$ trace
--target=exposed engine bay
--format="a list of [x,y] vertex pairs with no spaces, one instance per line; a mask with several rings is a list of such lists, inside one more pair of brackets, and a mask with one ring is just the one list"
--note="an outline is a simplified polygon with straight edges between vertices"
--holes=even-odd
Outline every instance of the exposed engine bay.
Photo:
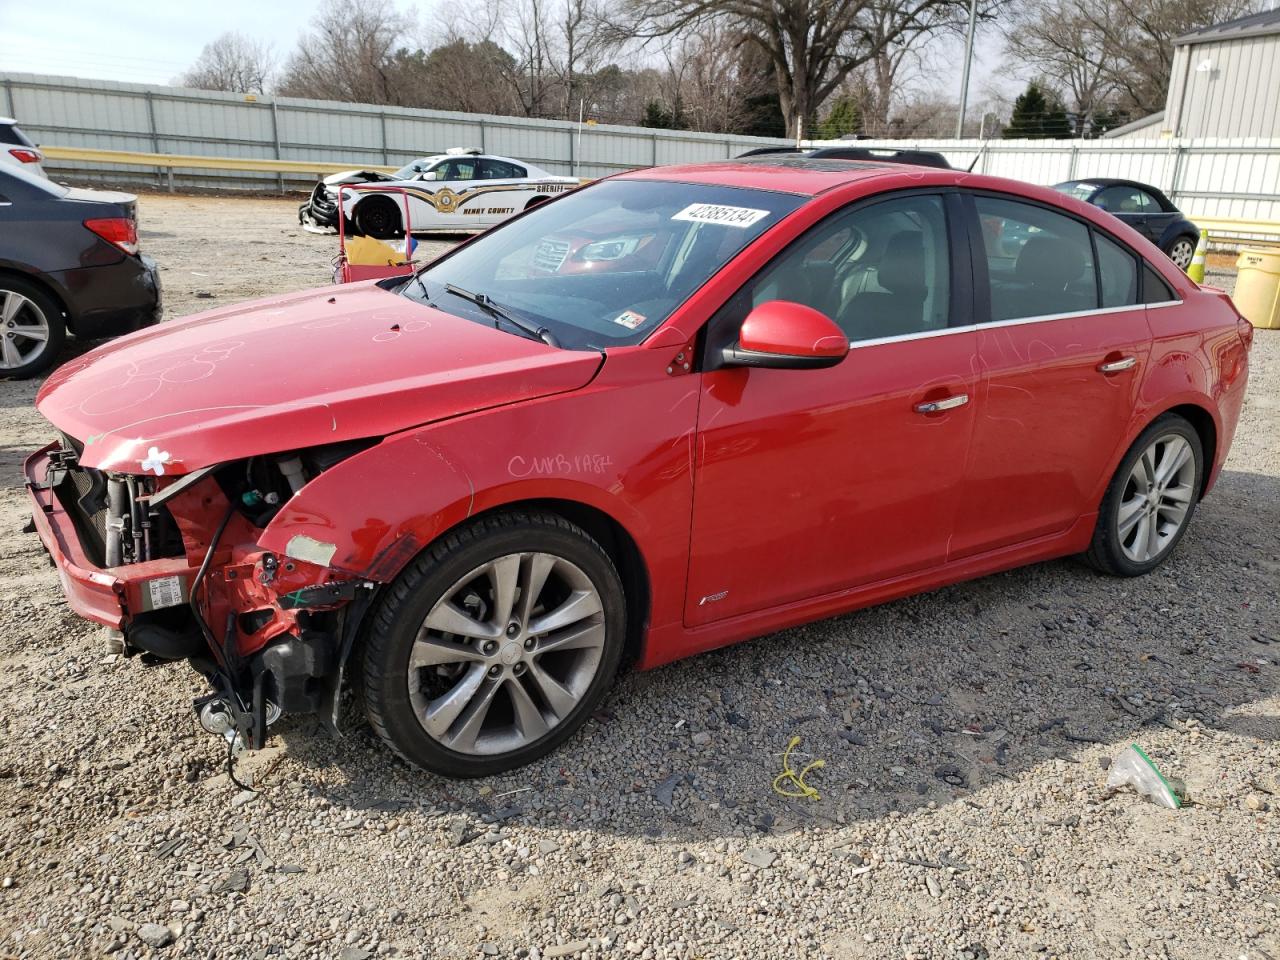
[[86,560],[118,583],[120,617],[117,649],[149,663],[185,660],[210,682],[211,691],[193,704],[203,729],[226,738],[233,750],[262,747],[268,726],[283,713],[319,713],[334,730],[344,662],[376,585],[304,558],[278,555],[257,546],[258,536],[277,513],[310,479],[378,441],[361,440],[220,464],[178,476],[123,474],[80,466],[83,444],[65,435],[61,444],[48,450],[44,485],[72,521]]

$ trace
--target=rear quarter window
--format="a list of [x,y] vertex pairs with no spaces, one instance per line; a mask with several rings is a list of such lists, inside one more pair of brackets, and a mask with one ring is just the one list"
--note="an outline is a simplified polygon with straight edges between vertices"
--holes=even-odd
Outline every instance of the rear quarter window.
[[1144,262],[1142,276],[1143,300],[1144,304],[1151,304],[1175,301],[1179,299],[1173,290],[1154,268]]
[[35,148],[36,144],[26,136],[20,128],[15,124],[0,124],[0,143]]

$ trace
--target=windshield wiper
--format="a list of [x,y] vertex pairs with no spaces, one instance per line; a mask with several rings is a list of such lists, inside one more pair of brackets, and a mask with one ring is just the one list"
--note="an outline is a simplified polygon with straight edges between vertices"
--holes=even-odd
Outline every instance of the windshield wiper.
[[502,320],[533,338],[557,348],[561,345],[552,332],[546,326],[536,326],[518,317],[496,303],[487,295],[470,291],[452,284],[445,284],[444,288],[446,292],[472,303],[497,320]]

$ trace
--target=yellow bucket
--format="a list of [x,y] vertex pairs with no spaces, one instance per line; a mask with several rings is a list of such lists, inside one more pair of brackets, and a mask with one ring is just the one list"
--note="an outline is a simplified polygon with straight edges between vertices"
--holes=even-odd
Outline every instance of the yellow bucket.
[[1237,263],[1238,274],[1232,299],[1239,311],[1257,328],[1280,329],[1280,250],[1245,249],[1240,253]]

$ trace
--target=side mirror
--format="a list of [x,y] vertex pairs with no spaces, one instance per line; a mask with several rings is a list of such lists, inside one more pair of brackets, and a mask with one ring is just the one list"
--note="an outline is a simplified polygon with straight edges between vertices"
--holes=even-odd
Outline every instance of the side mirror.
[[421,173],[419,179],[425,181],[435,181],[437,178],[437,173],[434,171],[428,171]]
[[849,352],[848,336],[829,318],[813,308],[792,301],[776,300],[757,305],[748,315],[741,327],[738,343],[724,349],[722,360],[724,365],[801,369],[822,368],[837,365]]

